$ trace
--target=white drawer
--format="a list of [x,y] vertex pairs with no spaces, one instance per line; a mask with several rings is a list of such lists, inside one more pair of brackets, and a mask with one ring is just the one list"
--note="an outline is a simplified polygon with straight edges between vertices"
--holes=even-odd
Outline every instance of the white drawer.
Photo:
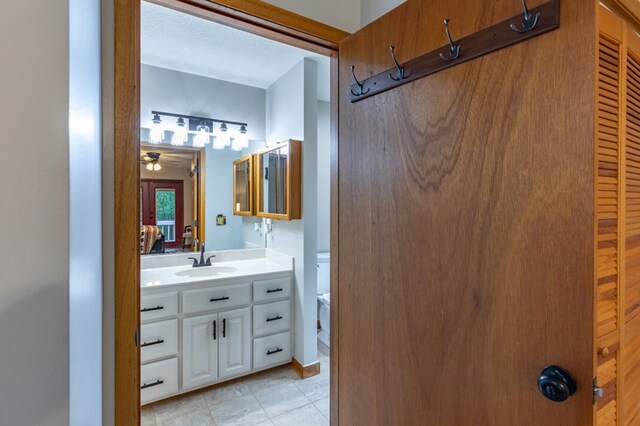
[[253,346],[254,344],[253,350],[254,370],[285,363],[291,361],[291,345],[290,332],[286,332],[280,334],[254,339]]
[[178,392],[178,358],[172,358],[170,359],[161,361],[141,366],[141,403],[143,404],[163,398],[174,394]]
[[178,296],[176,292],[170,293],[155,295],[141,297],[141,320],[142,322],[174,316],[176,316],[178,311]]
[[288,300],[266,304],[253,306],[253,330],[254,336],[276,333],[289,330],[290,326],[290,313],[291,309],[289,300]]
[[140,342],[141,362],[145,362],[156,359],[177,354],[178,350],[178,319],[169,320],[145,324],[141,325],[141,337]]
[[291,294],[291,289],[292,283],[291,276],[287,278],[281,278],[269,280],[257,281],[253,282],[253,300],[256,302],[268,301],[286,298],[289,298]]
[[231,308],[250,304],[251,299],[250,288],[250,283],[219,287],[209,288],[200,290],[186,291],[183,294],[183,313],[187,314],[191,313]]

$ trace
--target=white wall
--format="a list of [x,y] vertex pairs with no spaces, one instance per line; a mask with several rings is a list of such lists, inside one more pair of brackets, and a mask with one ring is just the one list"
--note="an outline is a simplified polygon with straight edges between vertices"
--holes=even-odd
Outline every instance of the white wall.
[[330,182],[331,168],[330,103],[320,101],[318,104],[318,145],[317,149],[318,199],[318,213],[317,217],[318,227],[318,244],[317,248],[318,252],[330,252]]
[[[240,249],[245,247],[243,237],[242,216],[233,215],[233,162],[241,157],[241,153],[232,151],[228,148],[224,150],[214,150],[211,143],[206,147],[206,166],[205,209],[206,221],[205,236],[206,250],[219,250]],[[227,224],[223,226],[216,226],[216,217],[219,213],[226,216]]]
[[295,316],[295,342],[294,353],[297,360],[305,366],[317,362],[316,311],[317,282],[316,275],[317,235],[317,158],[317,104],[317,63],[306,58],[267,89],[267,144],[271,146],[288,139],[303,140],[302,155],[303,186],[302,207],[303,220],[288,221],[273,221],[273,231],[267,238],[267,247],[294,256],[296,285]]
[[0,5],[0,123],[2,130],[2,153],[0,161],[0,233],[3,242],[0,247],[0,424],[19,426],[44,425],[61,426],[69,423],[69,130],[69,58],[68,1],[37,0],[28,2],[2,1]]
[[360,27],[360,6],[361,0],[264,0],[268,3],[337,28],[350,33],[357,31]]
[[[70,0],[69,27],[70,56],[69,61],[69,147],[70,177],[70,217],[69,348],[70,425],[100,424],[102,416],[102,243],[101,162],[101,115],[100,0]],[[45,256],[49,255],[53,250],[45,250]]]
[[405,0],[361,0],[361,26],[363,27],[367,25],[385,14],[401,4],[405,2]]
[[[168,112],[183,113],[188,115],[201,116],[248,123],[248,136],[250,140],[265,140],[265,90],[249,86],[237,84],[205,77],[142,64],[141,71],[141,127],[151,128],[152,120],[151,110]],[[169,124],[170,117],[164,119]]]

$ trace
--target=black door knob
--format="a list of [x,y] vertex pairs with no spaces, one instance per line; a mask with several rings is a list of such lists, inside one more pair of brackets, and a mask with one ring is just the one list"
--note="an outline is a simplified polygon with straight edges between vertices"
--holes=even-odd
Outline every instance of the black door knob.
[[556,402],[561,402],[566,400],[575,393],[577,389],[577,385],[575,380],[570,373],[560,367],[551,365],[544,368],[537,381],[539,391],[547,398]]

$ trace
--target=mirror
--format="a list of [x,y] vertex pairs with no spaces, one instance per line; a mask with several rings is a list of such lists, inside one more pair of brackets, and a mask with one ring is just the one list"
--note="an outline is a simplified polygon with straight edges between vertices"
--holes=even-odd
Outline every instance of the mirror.
[[234,196],[233,198],[234,214],[241,216],[252,216],[254,213],[253,207],[252,186],[252,178],[251,178],[253,169],[252,165],[253,161],[253,156],[250,155],[239,159],[233,162],[234,183],[233,184]]
[[301,141],[290,140],[275,147],[257,153],[258,209],[257,215],[261,217],[285,220],[301,219]]

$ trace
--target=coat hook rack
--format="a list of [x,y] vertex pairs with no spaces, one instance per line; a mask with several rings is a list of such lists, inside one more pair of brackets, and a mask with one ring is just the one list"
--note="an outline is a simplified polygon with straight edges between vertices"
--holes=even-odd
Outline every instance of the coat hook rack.
[[[560,16],[559,5],[561,0],[550,0],[530,10],[528,8],[525,0],[523,0],[524,18],[522,14],[517,15],[455,41],[451,37],[449,30],[449,19],[445,20],[445,31],[448,41],[448,46],[440,47],[404,63],[400,65],[395,57],[394,46],[390,47],[394,67],[368,78],[362,82],[357,79],[355,73],[355,67],[351,68],[356,83],[351,86],[351,103],[358,102],[368,98],[416,80],[439,72],[490,53],[538,36],[558,28],[560,24]],[[522,27],[517,27],[513,22],[522,22]]]
[[393,80],[397,82],[401,81],[409,77],[405,75],[405,68],[400,65],[397,60],[395,54],[395,46],[390,46],[390,50],[392,58],[393,61],[396,67],[396,77],[389,73],[389,77]]
[[532,14],[529,10],[527,6],[526,0],[522,0],[522,4],[524,11],[524,15],[522,21],[522,28],[517,28],[515,24],[511,23],[510,28],[518,33],[522,33],[527,32],[533,30],[536,26],[538,22],[539,16],[540,18],[540,13]]
[[442,60],[448,61],[456,59],[460,56],[460,44],[455,44],[452,39],[450,34],[449,25],[450,20],[447,17],[444,21],[446,37],[447,37],[449,44],[449,50],[446,56],[443,52],[439,55]]
[[351,68],[352,74],[358,88],[358,92],[354,92],[353,88],[351,91],[352,96],[359,97],[365,95],[369,93],[371,89],[366,89],[368,90],[364,91],[364,85],[366,81],[366,80],[360,82],[357,77],[355,73],[355,66],[352,65]]

